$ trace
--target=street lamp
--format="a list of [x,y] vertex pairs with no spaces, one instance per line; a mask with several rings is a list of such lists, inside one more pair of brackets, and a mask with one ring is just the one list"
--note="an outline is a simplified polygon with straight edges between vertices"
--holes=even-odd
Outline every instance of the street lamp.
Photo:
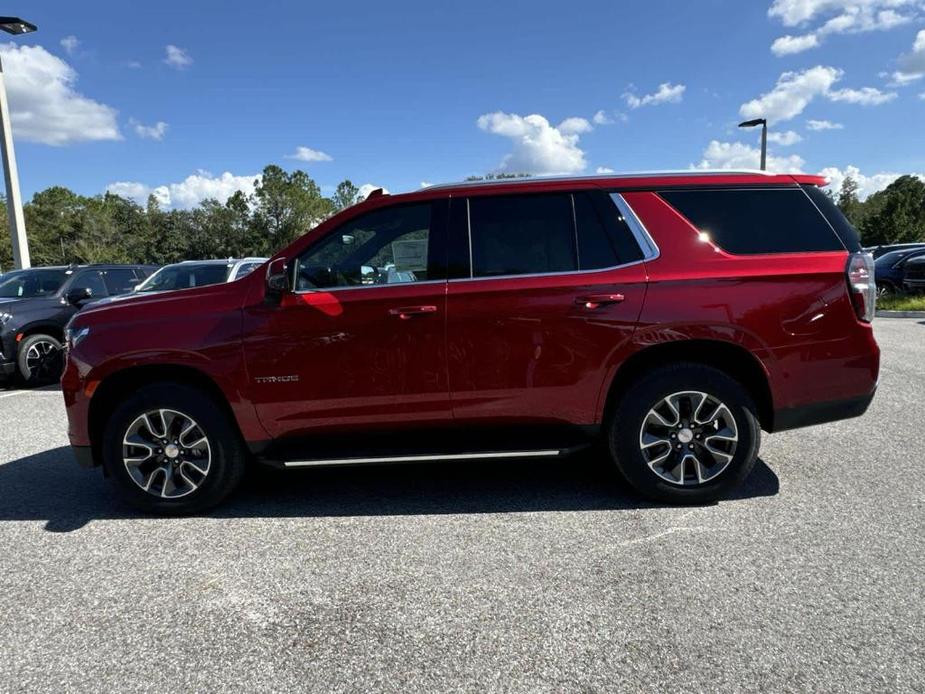
[[741,122],[738,127],[743,128],[749,128],[762,125],[761,148],[760,168],[762,171],[766,170],[767,135],[767,120],[762,118]]
[[[14,151],[10,116],[2,66],[0,61],[0,148],[3,161],[7,198],[7,204],[12,242],[14,266],[18,269],[30,267],[30,262],[19,183]],[[38,27],[17,17],[0,17],[0,30],[13,35],[20,35],[36,31]]]

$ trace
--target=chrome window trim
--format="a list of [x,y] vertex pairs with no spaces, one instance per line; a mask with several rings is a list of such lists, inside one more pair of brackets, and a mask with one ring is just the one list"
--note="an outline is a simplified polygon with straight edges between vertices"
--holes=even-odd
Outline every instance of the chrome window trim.
[[643,261],[649,261],[654,260],[660,256],[660,250],[645,226],[632,209],[623,196],[619,193],[610,193],[610,197],[619,210],[640,248],[643,253]]
[[384,284],[357,285],[351,286],[320,287],[312,289],[294,290],[291,292],[295,294],[327,293],[339,291],[394,287],[427,285],[434,284],[444,284],[448,281],[445,279],[439,279],[437,280],[432,280],[388,283]]

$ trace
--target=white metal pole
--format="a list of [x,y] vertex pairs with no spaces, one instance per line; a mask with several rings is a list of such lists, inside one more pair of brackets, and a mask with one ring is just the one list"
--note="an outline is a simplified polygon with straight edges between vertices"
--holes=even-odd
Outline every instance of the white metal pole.
[[6,188],[6,203],[8,212],[13,254],[14,266],[18,269],[28,268],[31,266],[26,232],[14,149],[10,116],[2,65],[0,60],[0,136],[0,147],[2,156]]

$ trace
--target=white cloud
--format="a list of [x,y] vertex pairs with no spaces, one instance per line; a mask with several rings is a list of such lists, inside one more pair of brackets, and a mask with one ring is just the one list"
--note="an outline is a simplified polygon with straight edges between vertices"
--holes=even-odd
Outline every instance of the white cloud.
[[165,51],[166,57],[163,59],[165,63],[177,69],[184,69],[192,65],[194,61],[186,50],[171,44],[166,46]]
[[592,119],[593,123],[597,125],[606,125],[613,124],[614,120],[606,114],[604,110],[599,110],[593,115]]
[[376,190],[381,188],[384,194],[389,194],[389,190],[381,186],[369,183],[361,185],[358,189],[358,199],[361,201],[365,200],[369,195],[371,193]]
[[595,169],[597,174],[608,174],[615,173],[615,170],[612,168],[604,166],[599,166]]
[[590,122],[584,118],[578,117],[569,117],[562,121],[559,125],[557,129],[564,134],[580,134],[589,132],[593,130],[593,128]]
[[678,103],[682,101],[686,86],[682,84],[676,84],[674,85],[669,82],[661,83],[655,93],[640,96],[628,91],[624,93],[623,97],[629,107],[635,109],[645,106],[666,103]]
[[[850,177],[858,184],[858,197],[862,200],[887,187],[903,174],[892,172],[884,172],[868,175],[863,174],[856,166],[850,165],[843,169],[836,167],[826,167],[819,174],[829,179],[831,189],[836,192],[841,188],[845,178]],[[925,173],[912,174],[925,181]]]
[[851,34],[875,31],[886,31],[908,23],[916,19],[924,3],[920,0],[774,0],[768,12],[769,16],[779,19],[787,27],[806,26],[814,20],[828,19],[809,32],[799,36],[786,35],[774,41],[770,49],[778,56],[796,53],[820,46],[823,36],[838,34]]
[[[708,169],[760,169],[760,149],[738,142],[720,142],[713,139],[704,151],[703,158],[699,164],[691,168]],[[805,162],[800,156],[794,154],[784,157],[780,157],[769,154],[767,158],[767,169],[772,172],[791,173],[801,172]]]
[[826,97],[831,100],[856,104],[865,106],[878,105],[889,102],[896,98],[897,94],[894,92],[883,92],[878,89],[871,87],[866,87],[859,89],[854,89],[848,88],[827,92]]
[[309,162],[325,162],[334,160],[331,156],[324,152],[307,147],[299,146],[293,154],[287,156],[287,158],[295,159],[300,161]]
[[911,52],[903,54],[898,58],[897,63],[900,69],[892,74],[894,85],[901,86],[922,78],[925,74],[925,28],[917,33]]
[[121,139],[114,108],[86,97],[75,91],[78,74],[69,64],[40,47],[7,43],[0,45],[0,58],[3,62],[14,134],[17,138],[52,145],[65,145],[76,142]]
[[800,142],[804,139],[796,132],[791,130],[781,132],[770,132],[768,135],[768,140],[773,143],[783,146],[790,146]]
[[845,127],[841,124],[826,120],[817,120],[809,119],[806,125],[807,129],[814,131],[835,130],[839,130]]
[[775,55],[780,56],[794,54],[813,48],[819,45],[818,37],[814,34],[806,34],[808,35],[796,36],[786,35],[778,38],[772,43],[771,50]]
[[770,123],[786,121],[800,115],[815,98],[822,97],[831,100],[868,106],[882,104],[894,99],[897,95],[892,92],[884,92],[872,87],[866,87],[859,89],[847,88],[836,90],[831,89],[843,76],[844,72],[834,67],[816,66],[799,72],[792,71],[782,73],[773,89],[740,106],[740,115],[746,118],[767,118]]
[[73,55],[80,46],[80,42],[78,38],[72,34],[61,39],[60,44],[65,50],[68,55]]
[[477,121],[478,127],[484,131],[509,138],[513,147],[512,152],[505,156],[498,167],[502,171],[538,174],[567,174],[583,171],[586,167],[584,152],[579,147],[580,133],[572,131],[565,132],[552,126],[546,118],[538,114],[533,114],[523,117],[517,114],[508,114],[500,111],[481,115]]
[[129,119],[129,123],[132,127],[136,135],[144,139],[151,139],[161,141],[164,137],[168,128],[168,123],[159,121],[152,125],[145,125],[133,119]]
[[163,206],[184,209],[193,208],[206,199],[214,199],[224,203],[231,195],[240,190],[249,195],[253,194],[256,182],[260,180],[260,175],[240,176],[225,172],[219,176],[214,176],[206,171],[201,170],[177,183],[165,184],[153,187],[139,182],[122,181],[110,184],[105,190],[132,199],[144,206],[149,195],[153,194]]
[[834,67],[817,66],[800,72],[786,72],[782,74],[772,90],[742,105],[740,109],[741,116],[745,118],[767,118],[769,122],[786,121],[798,116],[809,104],[813,99],[828,92],[832,85],[841,78],[842,72]]
[[420,188],[422,189],[430,187],[435,184],[431,183],[433,182],[425,181],[421,181],[420,184]]

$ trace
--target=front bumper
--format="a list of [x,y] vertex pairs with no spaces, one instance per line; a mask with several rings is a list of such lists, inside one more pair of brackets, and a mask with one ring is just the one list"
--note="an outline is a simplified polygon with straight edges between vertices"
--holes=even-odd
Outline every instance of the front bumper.
[[3,361],[1,353],[0,355],[0,381],[7,380],[11,378],[15,373],[17,369],[17,364],[12,361]]

